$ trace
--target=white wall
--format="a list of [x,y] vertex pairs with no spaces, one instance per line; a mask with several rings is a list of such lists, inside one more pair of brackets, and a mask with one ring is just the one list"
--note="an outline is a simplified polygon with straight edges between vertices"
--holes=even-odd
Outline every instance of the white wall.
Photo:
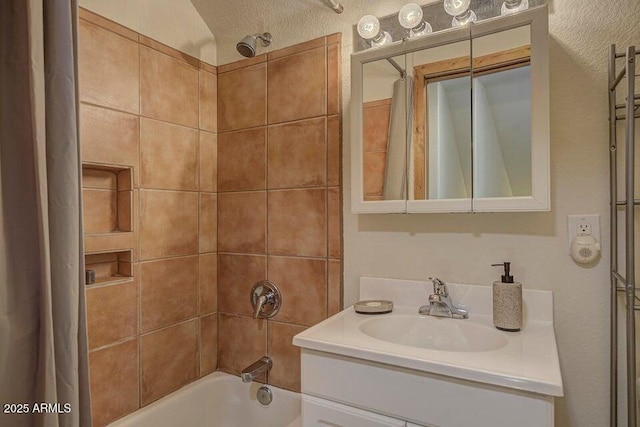
[[215,38],[193,5],[189,0],[79,0],[80,6],[121,24],[135,31],[213,65],[217,64]]

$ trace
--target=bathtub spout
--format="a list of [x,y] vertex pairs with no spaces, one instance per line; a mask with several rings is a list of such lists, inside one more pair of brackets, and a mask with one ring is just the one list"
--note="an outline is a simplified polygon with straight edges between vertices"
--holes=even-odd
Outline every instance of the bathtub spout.
[[261,374],[264,372],[268,372],[272,367],[272,361],[269,356],[265,356],[260,359],[252,364],[248,367],[243,370],[241,374],[242,381],[246,383],[251,382]]

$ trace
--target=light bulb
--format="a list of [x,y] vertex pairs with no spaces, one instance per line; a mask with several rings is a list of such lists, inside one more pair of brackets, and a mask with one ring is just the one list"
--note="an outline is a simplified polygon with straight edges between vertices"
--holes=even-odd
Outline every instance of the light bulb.
[[502,4],[501,11],[501,15],[506,15],[518,12],[525,10],[529,8],[529,0],[507,0]]
[[421,7],[415,3],[408,3],[399,10],[398,19],[402,27],[410,30],[410,37],[418,37],[423,36],[432,32],[432,28],[431,25],[423,20],[423,12]]
[[357,27],[358,32],[361,37],[367,40],[373,39],[379,34],[380,30],[380,25],[379,21],[375,16],[371,15],[364,15],[359,21]]
[[447,13],[452,16],[457,16],[462,14],[466,12],[470,5],[471,0],[444,0],[444,8]]
[[370,40],[373,47],[383,46],[392,42],[392,37],[387,31],[380,31],[380,24],[378,19],[372,15],[365,15],[358,21],[357,28],[358,33],[364,40]]
[[471,0],[444,0],[444,9],[449,15],[453,16],[452,23],[452,27],[459,27],[464,26],[472,22],[476,22],[477,18],[476,14],[471,10],[469,8]]

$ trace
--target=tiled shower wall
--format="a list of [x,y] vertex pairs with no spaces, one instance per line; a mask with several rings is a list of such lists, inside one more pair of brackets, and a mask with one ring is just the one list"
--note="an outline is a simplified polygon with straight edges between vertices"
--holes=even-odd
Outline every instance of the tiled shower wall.
[[[335,34],[218,68],[218,300],[219,316],[218,369],[237,375],[245,367],[267,354],[274,360],[268,383],[296,391],[300,391],[300,352],[291,342],[294,335],[341,310],[341,250],[340,98],[340,34]],[[271,279],[279,288],[283,297],[282,308],[271,320],[253,320],[249,298],[252,284],[265,278]]]
[[[102,274],[103,266],[111,266],[112,270],[97,283],[87,287],[87,308],[94,426],[102,426],[147,404],[216,369],[217,361],[217,230],[216,160],[217,130],[217,80],[215,68],[82,9],[79,36],[82,161],[88,168],[83,181],[85,236],[85,250],[92,260],[109,260],[114,252],[124,253],[123,262],[96,264]],[[116,175],[105,172],[110,169],[129,169],[134,180],[131,200],[116,198],[125,183],[113,183]]]
[[[95,262],[120,254],[106,279],[87,288],[91,386],[95,426],[103,426],[217,369],[236,374],[267,353],[274,361],[269,383],[296,391],[300,388],[299,350],[291,344],[292,336],[340,310],[342,297],[340,77],[340,35],[334,35],[216,68],[82,9],[79,35],[82,161],[90,168],[84,177],[85,250]],[[284,295],[280,313],[270,321],[252,319],[249,292],[254,282],[268,278],[276,283]],[[123,188],[120,181],[100,168],[130,171],[132,186]],[[129,191],[131,199],[118,197]]]

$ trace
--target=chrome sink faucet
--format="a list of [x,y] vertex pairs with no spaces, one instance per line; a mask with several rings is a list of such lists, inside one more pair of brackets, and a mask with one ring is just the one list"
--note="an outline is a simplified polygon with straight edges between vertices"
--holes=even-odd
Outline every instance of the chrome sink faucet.
[[464,319],[468,318],[468,314],[467,310],[458,307],[454,305],[449,294],[446,283],[439,279],[434,277],[429,277],[429,279],[433,284],[433,293],[428,296],[429,305],[424,305],[419,308],[419,314],[424,315],[428,315],[442,317],[449,317],[459,319]]

